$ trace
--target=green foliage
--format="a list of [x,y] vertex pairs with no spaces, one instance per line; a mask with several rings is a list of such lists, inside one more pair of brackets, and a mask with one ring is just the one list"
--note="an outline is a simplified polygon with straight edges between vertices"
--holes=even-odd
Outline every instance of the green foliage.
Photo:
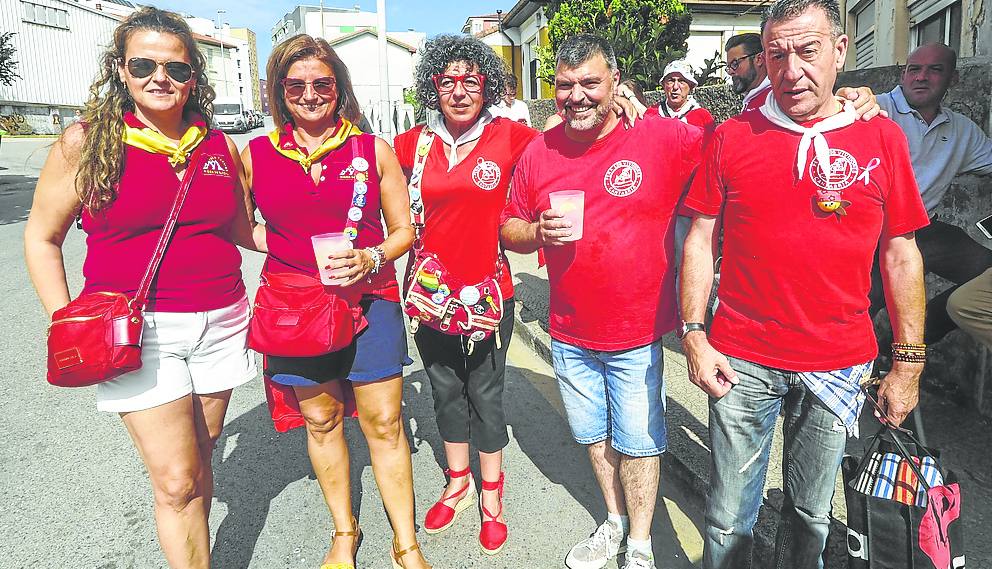
[[607,39],[614,47],[621,72],[625,78],[634,79],[643,86],[650,88],[659,84],[665,67],[669,62],[685,57],[692,15],[679,0],[551,0],[545,9],[549,17],[548,29],[550,46],[540,51],[541,78],[552,84],[557,50],[566,38],[578,33],[594,33]]
[[13,58],[16,50],[13,44],[13,40],[14,32],[0,32],[0,84],[8,86],[12,85],[15,79],[21,78],[16,72],[18,62]]
[[715,85],[725,84],[726,82],[716,74],[727,65],[721,59],[719,51],[715,51],[712,59],[704,59],[705,67],[699,71],[697,78],[700,86]]

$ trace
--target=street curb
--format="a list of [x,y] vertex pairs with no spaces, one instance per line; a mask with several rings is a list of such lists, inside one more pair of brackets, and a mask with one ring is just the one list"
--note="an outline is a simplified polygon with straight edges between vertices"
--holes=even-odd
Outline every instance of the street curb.
[[[548,318],[546,293],[516,279],[514,286],[515,308],[514,336],[541,357],[548,365],[553,367],[549,334],[542,325]],[[669,446],[662,459],[663,481],[666,474],[675,476],[701,497],[705,498],[710,488],[708,457],[697,456],[688,445],[675,444],[670,436]],[[775,544],[776,530],[781,519],[782,495],[764,497],[759,517],[753,528],[754,546],[754,557],[756,561],[773,559]],[[846,566],[846,526],[831,516],[831,528],[827,546],[825,569],[840,569]],[[682,415],[690,413],[684,409],[676,410],[670,407],[666,415],[670,431],[675,425],[684,424]],[[670,340],[666,335],[665,344],[671,349]]]

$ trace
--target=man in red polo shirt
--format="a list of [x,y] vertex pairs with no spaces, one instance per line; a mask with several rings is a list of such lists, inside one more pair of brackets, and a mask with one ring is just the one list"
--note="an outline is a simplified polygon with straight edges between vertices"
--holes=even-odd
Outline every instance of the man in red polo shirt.
[[[759,109],[745,112],[719,126],[684,203],[697,212],[686,243],[681,285],[682,339],[691,381],[710,395],[711,485],[707,506],[703,566],[708,569],[747,569],[751,566],[752,528],[759,509],[776,416],[785,411],[783,519],[776,544],[775,566],[793,569],[822,568],[822,552],[828,535],[831,500],[848,433],[854,434],[864,398],[860,384],[869,378],[877,347],[868,308],[873,256],[878,245],[895,341],[893,367],[877,393],[888,422],[899,425],[916,404],[925,351],[922,344],[924,297],[922,262],[913,232],[929,222],[917,189],[905,137],[890,119],[856,120],[850,104],[836,99],[831,92],[848,48],[836,0],[778,0],[768,8],[762,25],[766,64],[773,92]],[[708,333],[702,324],[713,274],[712,245],[722,225],[724,235],[720,304]]]
[[[611,44],[593,35],[578,35],[567,40],[559,51],[555,79],[556,102],[566,121],[534,140],[518,161],[500,235],[506,249],[526,253],[544,247],[550,280],[550,328],[553,364],[574,438],[586,445],[606,504],[608,519],[588,538],[570,549],[565,564],[572,569],[599,569],[620,551],[627,536],[625,569],[654,569],[650,532],[659,479],[659,456],[667,446],[661,336],[674,328],[676,321],[673,254],[674,216],[677,204],[700,158],[702,131],[677,121],[648,116],[626,129],[611,108],[620,78]],[[585,203],[568,207],[583,209],[582,234],[561,216],[571,211],[550,209],[550,193],[562,190],[583,190]]]

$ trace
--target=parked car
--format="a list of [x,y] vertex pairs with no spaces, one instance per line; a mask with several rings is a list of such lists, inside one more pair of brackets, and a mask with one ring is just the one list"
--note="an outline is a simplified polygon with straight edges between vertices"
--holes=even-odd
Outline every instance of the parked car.
[[218,98],[214,103],[214,115],[213,117],[214,127],[225,132],[229,132],[246,133],[252,128],[242,104],[239,100]]

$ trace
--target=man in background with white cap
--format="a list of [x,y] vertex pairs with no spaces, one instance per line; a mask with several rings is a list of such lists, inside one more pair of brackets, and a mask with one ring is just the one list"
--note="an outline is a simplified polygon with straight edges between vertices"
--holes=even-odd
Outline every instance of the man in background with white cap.
[[683,60],[676,60],[667,65],[661,83],[666,98],[658,104],[658,112],[664,116],[677,119],[702,129],[706,138],[715,130],[715,122],[711,114],[696,101],[692,94],[698,83],[693,74],[691,67]]

